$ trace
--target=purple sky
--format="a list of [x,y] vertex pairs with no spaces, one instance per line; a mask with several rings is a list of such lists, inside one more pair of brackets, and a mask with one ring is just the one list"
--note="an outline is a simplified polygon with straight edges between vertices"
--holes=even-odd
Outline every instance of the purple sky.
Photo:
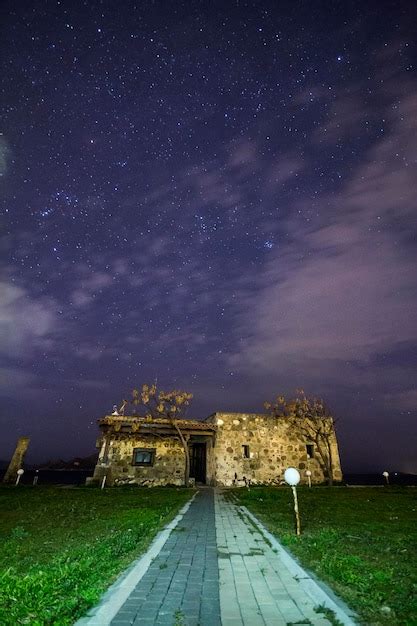
[[307,394],[324,396],[337,418],[344,471],[394,469],[417,473],[416,378],[417,354],[416,206],[417,200],[417,95],[414,3],[201,2],[83,3],[42,1],[3,4],[2,133],[0,140],[2,263],[0,314],[1,459],[11,454],[17,435],[32,436],[30,460],[93,453],[98,419],[134,387],[157,378],[163,388],[180,387],[195,394],[190,416],[201,418],[216,410],[261,411],[264,400],[303,387]]

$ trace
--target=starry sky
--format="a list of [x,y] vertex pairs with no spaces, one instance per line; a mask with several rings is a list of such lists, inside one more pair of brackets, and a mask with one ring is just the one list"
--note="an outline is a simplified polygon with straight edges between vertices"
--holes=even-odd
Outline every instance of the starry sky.
[[416,259],[417,149],[416,11],[414,2],[202,1],[8,1],[2,2],[0,180],[1,277],[0,294],[0,459],[11,455],[17,435],[31,435],[30,460],[92,454],[98,432],[96,422],[136,386],[157,379],[162,388],[179,387],[195,394],[189,417],[203,418],[214,411],[263,411],[263,402],[301,387],[309,394],[323,396],[337,418],[344,471],[393,469],[417,473],[417,385]]

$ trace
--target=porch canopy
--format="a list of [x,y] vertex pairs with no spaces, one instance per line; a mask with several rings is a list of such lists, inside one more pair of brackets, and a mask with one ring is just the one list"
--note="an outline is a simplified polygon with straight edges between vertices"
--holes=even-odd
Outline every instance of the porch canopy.
[[[144,417],[134,416],[118,416],[111,415],[101,418],[98,422],[100,427],[104,434],[128,434],[136,433],[141,436],[151,435],[158,436],[176,436],[177,432],[175,427],[171,420],[164,418],[149,419]],[[191,437],[207,437],[211,438],[215,433],[217,429],[217,425],[197,420],[179,419],[174,422],[184,435]]]

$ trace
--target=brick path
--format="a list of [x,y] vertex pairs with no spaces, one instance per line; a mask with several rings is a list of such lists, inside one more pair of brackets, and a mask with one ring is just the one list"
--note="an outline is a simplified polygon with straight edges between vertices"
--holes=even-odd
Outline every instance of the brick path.
[[203,488],[198,494],[179,524],[172,532],[161,551],[120,610],[111,622],[112,626],[126,626],[130,624],[145,626],[151,625],[172,626],[220,626],[219,577],[214,517],[214,507],[213,490]]
[[219,557],[221,615],[223,626],[237,626],[241,625],[254,626],[285,626],[289,623],[294,624],[307,623],[317,626],[330,626],[330,622],[313,609],[319,604],[306,595],[280,557],[250,519],[237,507],[226,501],[220,494],[216,494],[216,528]]
[[[249,626],[282,626],[308,624],[315,626],[330,626],[331,622],[315,609],[324,602],[334,608],[341,623],[347,626],[354,626],[354,621],[333,602],[329,597],[294,561],[259,522],[243,508],[235,505],[210,488],[202,488],[175,529],[171,533],[159,553],[110,623],[114,626]],[[101,626],[109,624],[108,619],[101,622],[96,620],[90,623]],[[89,624],[84,618],[79,624]]]

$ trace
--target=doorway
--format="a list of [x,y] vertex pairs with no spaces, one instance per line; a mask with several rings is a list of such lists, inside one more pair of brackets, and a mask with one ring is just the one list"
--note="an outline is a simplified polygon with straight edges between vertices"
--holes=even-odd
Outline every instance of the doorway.
[[191,443],[190,452],[190,477],[194,478],[196,482],[199,482],[205,484],[206,482],[206,443],[196,442]]

